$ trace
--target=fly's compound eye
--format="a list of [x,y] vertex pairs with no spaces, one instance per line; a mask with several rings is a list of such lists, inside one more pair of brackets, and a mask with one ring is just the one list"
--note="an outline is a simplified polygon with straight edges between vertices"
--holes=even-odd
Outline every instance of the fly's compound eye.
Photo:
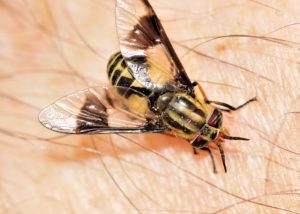
[[204,138],[200,135],[192,142],[192,146],[196,148],[202,148],[206,146],[209,142],[207,140],[203,139]]

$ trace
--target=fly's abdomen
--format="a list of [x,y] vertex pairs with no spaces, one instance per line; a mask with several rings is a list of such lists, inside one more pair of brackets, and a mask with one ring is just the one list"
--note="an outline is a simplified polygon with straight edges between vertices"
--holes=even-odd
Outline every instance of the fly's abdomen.
[[[126,64],[125,60],[119,51],[117,53],[113,55],[110,59],[108,63],[107,70],[108,76],[110,83],[118,89],[119,94],[127,98],[130,97],[131,94],[135,92],[140,95],[143,96],[148,96],[151,92],[152,91],[148,90],[136,80],[130,71],[130,70]],[[133,90],[128,90],[128,89],[132,89]]]
[[168,106],[164,111],[162,115],[162,119],[164,124],[171,130],[173,134],[181,137],[187,140],[193,140],[198,133],[199,133],[200,129],[206,122],[207,113],[203,105],[202,105],[193,98],[183,93],[174,94],[174,95],[171,101]]
[[149,107],[151,107],[151,104],[149,98],[153,95],[152,91],[148,90],[135,79],[130,70],[126,64],[125,60],[120,52],[118,52],[112,56],[109,60],[107,67],[107,72],[109,80],[112,86],[114,86],[118,94],[125,98],[124,101],[127,106],[130,110],[133,110],[138,113],[143,114],[149,111]]
[[[129,73],[124,59],[120,52],[118,52],[112,56],[111,57],[109,60],[107,67],[107,72],[110,83],[114,86],[118,86],[118,85],[122,84],[122,87],[130,87],[134,81],[134,80],[133,76]],[[121,80],[122,78],[122,82]],[[124,80],[125,78],[125,82]]]

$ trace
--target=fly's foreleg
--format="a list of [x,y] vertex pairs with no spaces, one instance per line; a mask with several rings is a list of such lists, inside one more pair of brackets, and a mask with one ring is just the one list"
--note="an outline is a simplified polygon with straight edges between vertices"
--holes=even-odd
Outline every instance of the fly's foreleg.
[[229,104],[222,102],[216,101],[212,101],[208,99],[206,94],[204,90],[198,82],[193,82],[193,85],[194,87],[197,86],[199,90],[202,95],[205,102],[205,103],[210,104],[212,104],[216,106],[219,110],[228,112],[233,111],[234,111],[238,110],[242,108],[248,104],[252,102],[257,101],[257,99],[258,98],[254,97],[250,99],[244,103],[236,107],[233,106]]

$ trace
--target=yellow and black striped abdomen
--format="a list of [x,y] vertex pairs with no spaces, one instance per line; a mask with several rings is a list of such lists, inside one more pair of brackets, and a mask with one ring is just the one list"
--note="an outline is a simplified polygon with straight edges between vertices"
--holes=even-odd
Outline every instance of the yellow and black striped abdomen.
[[107,67],[108,77],[110,81],[110,82],[113,86],[117,86],[121,84],[122,84],[122,82],[127,82],[122,86],[126,87],[126,85],[130,87],[134,80],[134,78],[129,72],[124,59],[120,52],[118,52],[112,56],[109,60]]
[[149,111],[150,104],[149,97],[153,95],[152,91],[147,89],[135,79],[127,65],[126,66],[125,60],[120,52],[115,53],[109,60],[107,68],[107,72],[110,83],[114,86],[120,96],[127,98],[123,100],[130,110],[134,110],[136,112],[143,114]]

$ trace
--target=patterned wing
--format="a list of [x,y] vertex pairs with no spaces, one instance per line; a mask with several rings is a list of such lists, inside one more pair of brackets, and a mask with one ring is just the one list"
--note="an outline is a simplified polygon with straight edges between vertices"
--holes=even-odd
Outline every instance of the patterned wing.
[[73,93],[60,99],[51,105],[47,107],[40,113],[39,118],[40,122],[47,128],[57,132],[72,134],[78,134],[87,133],[91,134],[112,133],[129,133],[158,132],[165,132],[165,128],[155,124],[155,120],[151,121],[152,123],[148,122],[150,118],[146,118],[145,116],[137,114],[133,111],[129,112],[123,104],[121,100],[115,94],[113,88],[98,87],[95,87]]
[[150,4],[147,0],[117,0],[116,9],[116,15],[117,29],[119,37],[121,53],[126,58],[126,63],[131,70],[135,78],[148,89],[160,91],[164,89],[171,90],[177,90],[182,89],[187,90],[192,93],[193,89],[192,84],[187,75],[166,34],[161,23]]

